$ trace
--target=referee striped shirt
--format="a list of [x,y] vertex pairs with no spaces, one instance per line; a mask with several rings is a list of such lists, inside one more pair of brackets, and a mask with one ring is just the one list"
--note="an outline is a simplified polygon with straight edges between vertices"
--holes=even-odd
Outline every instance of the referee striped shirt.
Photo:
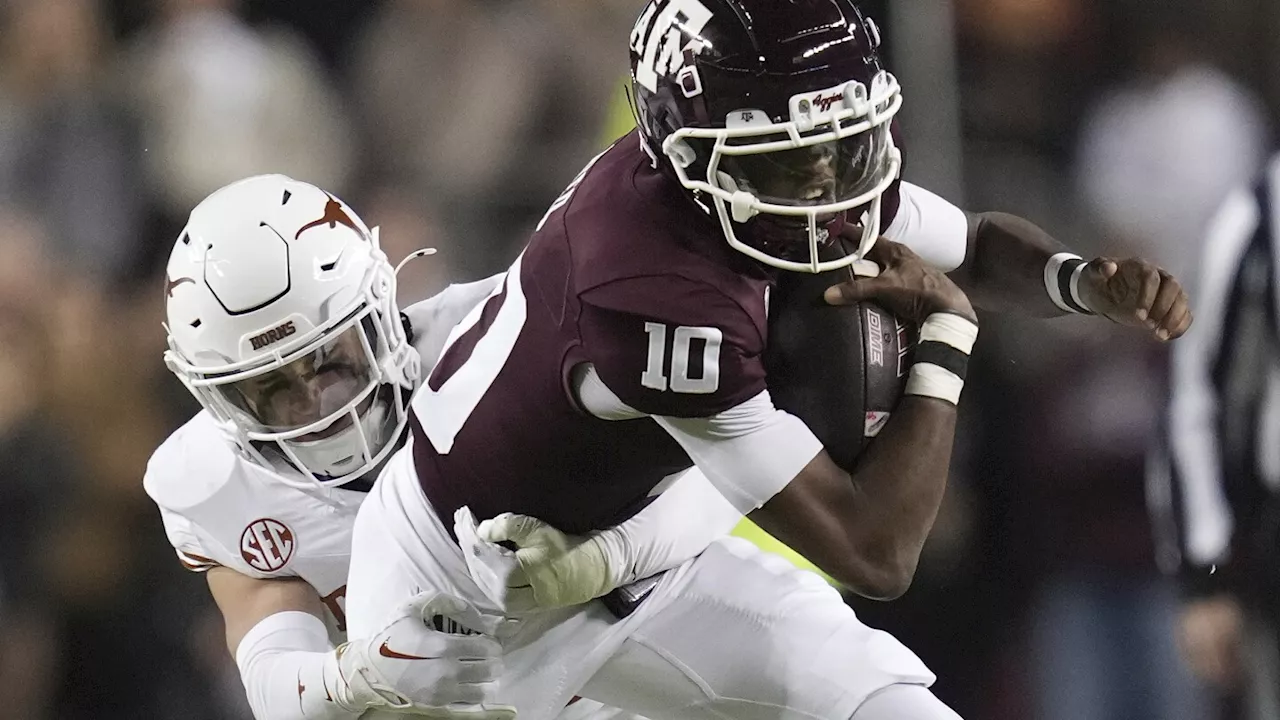
[[1172,346],[1170,401],[1149,469],[1148,496],[1157,536],[1158,560],[1163,570],[1180,573],[1189,594],[1202,595],[1239,586],[1239,580],[1263,568],[1280,567],[1280,429],[1280,285],[1277,281],[1280,251],[1280,156],[1275,158],[1254,187],[1234,192],[1224,203],[1209,226],[1203,247],[1198,287],[1193,300],[1196,318],[1191,330]]

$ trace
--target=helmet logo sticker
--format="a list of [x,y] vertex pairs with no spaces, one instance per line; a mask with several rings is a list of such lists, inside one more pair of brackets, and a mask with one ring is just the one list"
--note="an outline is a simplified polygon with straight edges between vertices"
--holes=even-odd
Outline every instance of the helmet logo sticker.
[[[635,81],[652,92],[656,92],[658,76],[670,77],[679,76],[703,47],[699,34],[712,17],[712,12],[699,0],[668,0],[660,11],[656,10],[664,0],[654,0],[640,17],[631,35],[632,49],[640,56],[635,68]],[[700,91],[700,84],[695,75],[688,75],[681,84],[687,86],[686,93]],[[691,36],[687,42],[682,42],[685,35]]]
[[327,224],[331,230],[340,224],[350,228],[364,238],[364,234],[346,212],[338,201],[329,195],[329,199],[326,203],[322,217],[305,225],[295,233],[295,240],[299,239],[300,235],[310,229]]
[[194,279],[189,277],[180,277],[176,279],[170,279],[166,274],[166,280],[165,289],[166,297],[172,297],[174,289],[179,286],[186,283],[196,284],[195,283]]
[[255,351],[284,339],[296,333],[296,328],[293,321],[288,321],[263,333],[250,338],[250,343]]
[[272,572],[282,569],[290,560],[296,547],[296,543],[292,531],[282,522],[267,517],[253,522],[243,531],[240,546],[242,558],[253,568],[262,572]]
[[820,94],[813,98],[812,103],[818,107],[818,111],[822,113],[830,112],[833,105],[838,102],[843,102],[845,92],[841,91],[830,95],[824,95]]

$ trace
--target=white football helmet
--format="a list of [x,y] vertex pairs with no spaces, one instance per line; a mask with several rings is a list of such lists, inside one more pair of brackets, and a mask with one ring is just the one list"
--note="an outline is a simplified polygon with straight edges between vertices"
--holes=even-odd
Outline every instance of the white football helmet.
[[165,287],[168,345],[164,361],[250,459],[275,471],[293,469],[312,482],[328,487],[345,484],[372,470],[396,448],[408,418],[407,405],[420,373],[420,359],[407,338],[395,297],[395,272],[379,246],[377,234],[338,199],[316,187],[278,174],[243,179],[215,191],[194,209],[170,256]]

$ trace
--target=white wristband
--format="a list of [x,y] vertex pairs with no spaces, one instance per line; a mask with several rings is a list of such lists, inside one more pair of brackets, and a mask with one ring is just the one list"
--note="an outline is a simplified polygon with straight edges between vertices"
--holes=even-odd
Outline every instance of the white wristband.
[[948,313],[933,313],[926,318],[925,322],[921,324],[919,342],[941,342],[954,348],[967,356],[971,353],[978,334],[978,326],[973,322],[959,315]]
[[1085,303],[1080,297],[1079,286],[1081,276],[1088,266],[1087,263],[1082,262],[1072,271],[1069,282],[1069,294],[1071,299],[1075,306],[1083,309],[1086,314],[1093,314],[1092,310]]
[[928,363],[915,363],[911,368],[904,394],[937,398],[957,406],[965,380],[943,367]]
[[1072,253],[1062,252],[1053,255],[1045,265],[1043,277],[1046,290],[1052,302],[1063,311],[1080,314],[1094,314],[1079,296],[1079,280],[1087,264],[1081,257]]
[[919,340],[914,351],[914,358],[904,394],[937,398],[958,405],[967,370],[967,362],[978,333],[977,324],[956,314],[936,313],[929,316],[921,326]]

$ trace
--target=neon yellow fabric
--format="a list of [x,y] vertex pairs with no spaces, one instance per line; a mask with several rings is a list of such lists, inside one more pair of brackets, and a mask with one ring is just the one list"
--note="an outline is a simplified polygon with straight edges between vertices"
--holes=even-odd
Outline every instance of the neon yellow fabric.
[[623,82],[618,85],[618,89],[610,95],[614,100],[608,109],[604,124],[603,131],[604,136],[601,141],[602,148],[635,128],[634,117],[626,94],[630,79],[624,78]]
[[764,551],[778,555],[786,559],[800,569],[809,570],[821,576],[833,585],[837,584],[833,579],[799,554],[768,534],[748,519],[744,519],[739,525],[734,528],[732,535],[748,540]]

